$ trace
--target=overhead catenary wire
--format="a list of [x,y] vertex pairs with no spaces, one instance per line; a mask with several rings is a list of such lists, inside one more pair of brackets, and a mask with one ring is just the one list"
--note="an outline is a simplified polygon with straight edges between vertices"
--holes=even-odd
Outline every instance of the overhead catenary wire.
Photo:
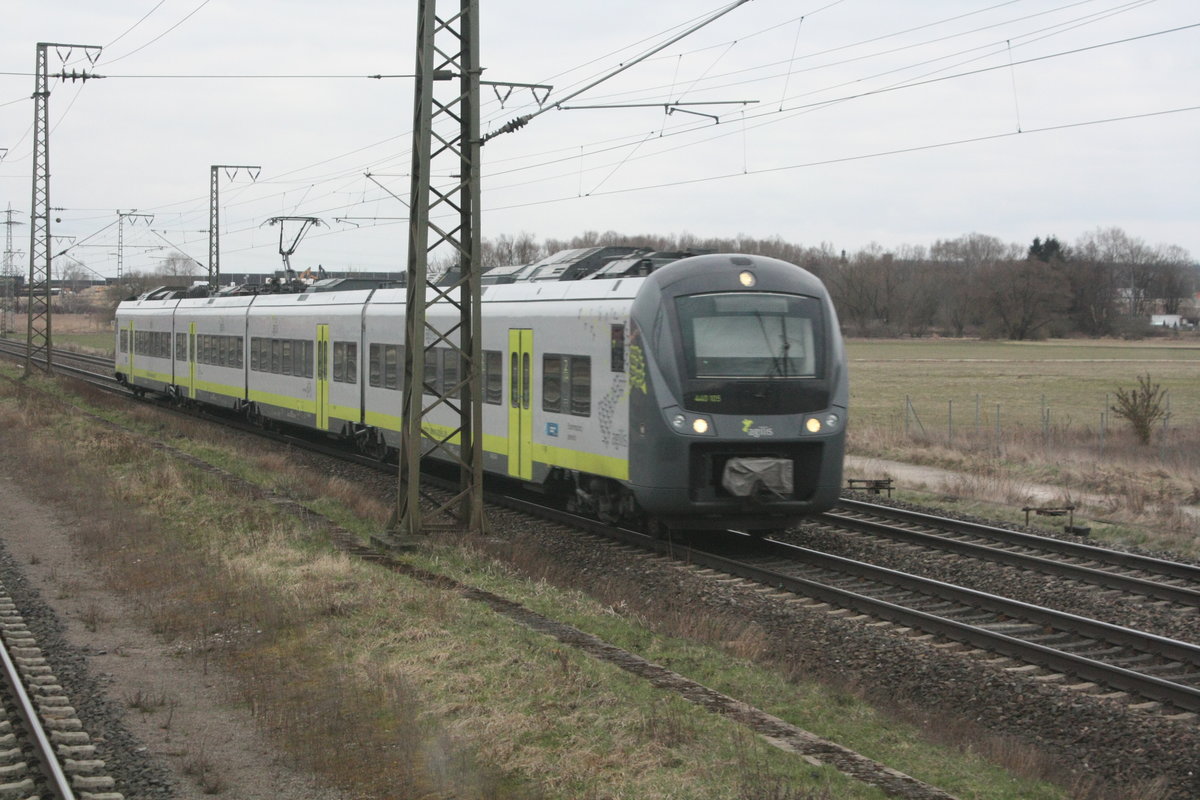
[[[325,198],[333,199],[334,189],[327,191],[317,191],[327,184],[345,185],[356,180],[361,180],[362,169],[369,169],[374,172],[382,162],[376,160],[366,161],[370,156],[370,149],[377,146],[386,146],[387,139],[378,143],[325,159],[313,165],[298,167],[276,176],[276,180],[264,180],[261,186],[248,190],[246,194],[230,204],[231,207],[250,206],[262,200],[263,188],[283,185],[285,177],[296,176],[295,184],[311,188],[308,195],[295,205],[298,211],[303,204],[308,210]],[[611,168],[613,164],[631,163],[639,158],[654,156],[662,150],[651,154],[644,143],[646,128],[622,137],[611,137],[608,141],[615,142],[618,146],[613,149],[618,153],[615,159],[607,164],[588,165],[589,171]],[[493,178],[506,174],[518,175],[523,173],[533,177],[537,169],[553,162],[544,158],[545,153],[550,151],[543,151],[541,160],[536,153],[522,157],[526,161],[522,162],[514,157],[494,161],[488,160],[492,164],[499,164],[505,162],[522,165],[506,171],[489,171],[488,177]],[[888,91],[895,91],[897,87],[890,87],[872,92],[851,94],[785,109],[785,113],[799,112],[805,113],[828,107],[832,103],[864,98]],[[325,207],[348,211],[370,203],[377,203],[382,196],[379,192],[363,193],[361,198],[355,196],[352,203],[350,198],[341,198],[346,201],[325,203]],[[701,126],[678,125],[668,128],[664,127],[665,138],[675,137],[681,141],[696,133]],[[785,116],[771,117],[748,113],[745,116],[745,123],[751,131],[754,126],[771,119],[785,120]],[[339,162],[353,158],[355,153],[361,154],[352,175],[351,168],[337,169]],[[327,165],[334,167],[317,176],[312,176],[311,169],[318,165]],[[1016,61],[1002,65],[1006,70],[1029,62],[1023,61]],[[710,84],[721,76],[711,74],[705,78],[706,83]],[[787,65],[790,60],[784,59],[785,71],[774,77],[780,78],[788,74]],[[577,158],[581,147],[576,144],[563,147],[573,149]],[[405,153],[391,156],[392,161],[397,162],[406,157]],[[758,174],[761,170],[746,171],[744,169],[734,174]],[[542,180],[551,180],[553,177],[541,179],[535,178],[521,185],[527,185]],[[286,191],[266,195],[266,197],[287,195]],[[507,188],[492,183],[488,190]],[[744,130],[738,135],[742,136],[742,148],[745,149],[745,134]],[[597,150],[588,152],[589,158],[601,152]],[[611,192],[606,189],[597,193],[602,196]],[[989,8],[997,8],[1011,3],[1001,3]],[[718,137],[709,138],[707,134],[703,141],[710,141]],[[946,76],[937,80],[949,80],[952,76]],[[621,147],[627,148],[623,156],[620,152]],[[185,205],[190,201],[180,201],[179,205]],[[1094,121],[1079,124],[1100,124]],[[1011,41],[1015,44],[1017,37],[1013,37]],[[192,214],[199,217],[199,210]],[[969,71],[958,75],[970,75]],[[922,85],[914,82],[913,86]],[[617,140],[624,139],[624,144]],[[933,146],[950,146],[934,144]],[[402,138],[398,136],[391,140]],[[1082,5],[1078,3],[1070,5]]]

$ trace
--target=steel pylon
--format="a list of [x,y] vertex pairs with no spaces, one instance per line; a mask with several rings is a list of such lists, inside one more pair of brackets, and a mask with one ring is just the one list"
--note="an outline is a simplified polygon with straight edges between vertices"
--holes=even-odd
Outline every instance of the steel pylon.
[[[418,15],[404,357],[404,375],[398,493],[393,532],[408,538],[442,525],[477,534],[483,530],[482,491],[482,428],[480,296],[480,174],[478,0],[453,0],[453,14],[439,16],[437,0],[419,0]],[[458,491],[447,499],[422,509],[422,457],[440,455],[459,465]],[[428,280],[428,255],[438,249],[453,252],[459,264],[458,277],[451,285],[435,285]],[[426,381],[425,369],[427,354],[433,358],[444,353],[459,366],[454,381]],[[434,303],[447,303],[458,312],[450,319],[431,319],[426,313]],[[454,427],[431,422],[433,413],[449,408],[457,422]]]

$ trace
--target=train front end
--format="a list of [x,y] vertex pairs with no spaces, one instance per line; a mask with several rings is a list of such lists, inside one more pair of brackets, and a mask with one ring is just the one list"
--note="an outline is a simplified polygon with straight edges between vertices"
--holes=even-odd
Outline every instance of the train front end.
[[783,529],[836,503],[841,487],[848,400],[845,354],[836,315],[824,285],[810,272],[784,261],[756,256],[715,254],[682,259],[650,274],[633,302],[630,338],[630,485],[642,509],[658,524],[675,529],[738,529],[756,531]]

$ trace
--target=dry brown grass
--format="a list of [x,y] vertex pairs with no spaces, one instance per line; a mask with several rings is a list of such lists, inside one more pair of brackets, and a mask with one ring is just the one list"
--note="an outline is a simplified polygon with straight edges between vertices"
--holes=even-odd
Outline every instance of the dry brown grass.
[[[116,586],[138,603],[147,622],[185,653],[225,666],[243,679],[243,701],[300,763],[367,797],[429,796],[486,797],[647,797],[712,796],[708,787],[725,786],[722,796],[782,800],[860,796],[861,787],[840,783],[836,791],[810,787],[837,783],[805,766],[802,779],[785,779],[762,742],[675,699],[670,699],[568,648],[555,647],[449,592],[402,581],[331,552],[322,537],[220,479],[193,472],[129,437],[80,424],[39,407],[20,445],[31,467],[78,509],[88,509],[80,540]],[[594,590],[609,602],[614,623],[653,621],[653,628],[719,644],[738,659],[738,672],[770,650],[764,632],[731,614],[704,618],[688,609],[629,606],[631,588],[612,578]],[[222,448],[216,456],[304,497],[357,496],[344,480],[311,475],[258,448],[235,449],[205,425],[194,428],[203,448]],[[162,430],[161,419],[138,410],[138,425]],[[59,437],[68,427],[81,444],[64,453]],[[471,581],[501,576],[473,561]],[[534,571],[547,561],[532,552],[518,555]],[[387,510],[368,502],[359,512],[380,519]],[[196,753],[198,781],[206,779],[202,753]],[[36,432],[39,425],[58,426],[51,437]],[[151,516],[159,508],[178,526]],[[109,495],[97,497],[98,487],[114,487]]]
[[1117,543],[1134,544],[1193,557],[1200,556],[1200,431],[1174,430],[1168,447],[1158,443],[1142,447],[1127,430],[1110,432],[1102,446],[1091,431],[1051,430],[1048,439],[1041,430],[1016,429],[1008,432],[1000,443],[987,435],[962,434],[949,441],[945,436],[912,436],[887,427],[854,429],[848,446],[852,454],[938,468],[952,472],[952,477],[930,479],[926,487],[935,497],[939,495],[1012,510],[1028,505],[1075,505],[1081,525],[1090,520],[1106,523],[1112,531],[1099,531]]

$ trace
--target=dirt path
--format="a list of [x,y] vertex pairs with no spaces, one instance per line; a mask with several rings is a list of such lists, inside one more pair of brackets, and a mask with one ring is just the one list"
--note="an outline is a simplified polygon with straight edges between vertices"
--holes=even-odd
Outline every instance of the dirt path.
[[[124,723],[174,779],[177,799],[193,800],[221,796],[249,800],[301,797],[313,800],[340,800],[343,795],[320,788],[308,774],[293,770],[284,754],[256,732],[251,714],[236,705],[232,680],[179,647],[165,644],[132,621],[137,618],[118,596],[107,590],[96,576],[94,565],[82,562],[70,542],[71,518],[57,509],[42,507],[14,477],[21,466],[0,454],[0,539],[27,579],[64,624],[67,640],[83,654],[93,675],[99,677],[112,704],[124,711]],[[126,800],[134,800],[141,795],[126,792]]]

